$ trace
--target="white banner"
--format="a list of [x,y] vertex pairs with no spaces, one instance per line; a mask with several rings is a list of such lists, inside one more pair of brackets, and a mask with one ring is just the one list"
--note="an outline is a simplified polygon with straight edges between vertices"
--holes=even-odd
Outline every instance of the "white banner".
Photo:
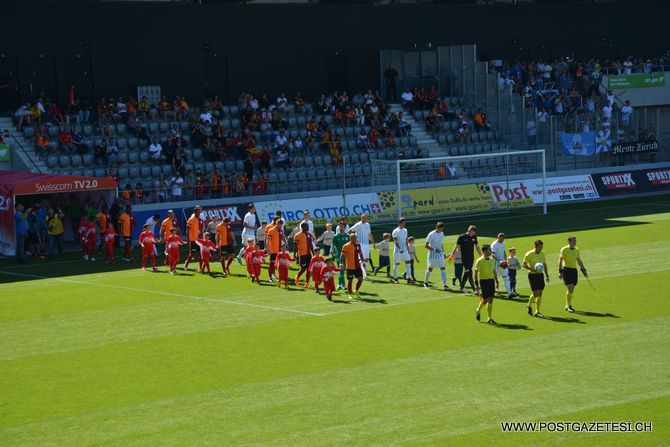
[[[515,206],[542,204],[542,178],[515,180],[508,182],[494,182],[489,184],[494,203]],[[547,203],[552,203],[599,198],[598,194],[590,175],[574,175],[576,176],[552,177],[546,179],[546,195]]]
[[284,218],[288,221],[298,221],[303,219],[304,211],[309,211],[312,219],[319,219],[332,220],[342,216],[359,215],[363,213],[373,214],[382,212],[382,207],[376,193],[348,194],[345,199],[342,195],[319,197],[255,202],[257,212],[260,218],[271,222],[272,218],[277,210],[281,211]]

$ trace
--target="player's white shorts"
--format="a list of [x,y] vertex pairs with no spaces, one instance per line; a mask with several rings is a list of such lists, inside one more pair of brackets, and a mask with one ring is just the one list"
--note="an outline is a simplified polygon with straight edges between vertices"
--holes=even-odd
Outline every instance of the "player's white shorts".
[[445,268],[445,260],[444,255],[440,252],[440,256],[436,256],[432,257],[428,256],[427,259],[427,265],[435,269],[440,269]]
[[250,232],[244,231],[241,233],[242,243],[245,247],[248,246],[248,239],[250,238],[254,240],[255,241],[256,240],[255,233],[254,231],[248,231]]
[[361,244],[361,252],[363,259],[370,259],[370,245],[368,244]]
[[508,275],[508,269],[500,267],[498,262],[496,262],[495,270],[497,275],[500,277],[507,277]]
[[409,262],[411,259],[408,251],[404,249],[402,253],[400,253],[400,252],[396,247],[394,250],[394,263],[398,264],[402,262]]

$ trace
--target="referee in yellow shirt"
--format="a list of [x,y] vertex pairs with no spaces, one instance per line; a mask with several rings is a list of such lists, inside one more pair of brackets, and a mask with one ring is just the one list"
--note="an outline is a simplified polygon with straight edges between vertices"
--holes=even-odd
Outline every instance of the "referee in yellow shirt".
[[[540,318],[544,317],[540,310],[542,295],[545,284],[543,276],[543,272],[548,283],[549,281],[549,274],[544,253],[542,253],[543,245],[543,241],[537,239],[534,244],[536,249],[527,252],[523,260],[523,266],[528,272],[528,278],[532,294],[529,299],[527,307],[528,314]],[[543,271],[534,270],[538,263],[543,265]],[[536,307],[534,313],[532,307],[534,302]]]
[[562,279],[567,288],[565,311],[573,313],[572,301],[575,288],[578,282],[578,278],[577,265],[579,265],[581,271],[584,276],[588,277],[587,271],[581,259],[579,249],[576,245],[576,236],[570,236],[567,240],[569,244],[561,249],[558,262],[559,279]]
[[475,284],[475,292],[480,295],[480,302],[476,310],[476,320],[480,322],[480,309],[485,306],[488,317],[487,323],[493,325],[497,323],[492,319],[492,306],[495,293],[495,285],[498,281],[495,267],[496,267],[495,261],[491,255],[491,246],[487,244],[482,246],[483,255],[475,262],[474,270],[475,272],[474,280]]

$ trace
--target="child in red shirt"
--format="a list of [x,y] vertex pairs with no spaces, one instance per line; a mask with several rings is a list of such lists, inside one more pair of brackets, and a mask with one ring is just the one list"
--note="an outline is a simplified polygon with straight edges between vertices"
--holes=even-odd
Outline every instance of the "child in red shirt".
[[288,280],[289,282],[288,273],[291,265],[290,262],[296,259],[292,258],[288,252],[288,247],[284,244],[281,252],[277,254],[275,264],[277,268],[279,275],[278,282],[278,286],[281,286],[281,283],[284,282],[286,288],[288,288]]
[[200,247],[200,254],[199,271],[203,273],[207,268],[207,273],[211,274],[209,261],[210,263],[211,253],[213,251],[217,251],[216,245],[210,240],[210,233],[206,231],[204,239],[201,238],[196,240],[196,244]]
[[95,250],[97,239],[97,227],[94,221],[94,217],[90,217],[86,223],[85,237],[86,241],[85,254],[87,254],[89,260],[95,261]]
[[335,272],[341,271],[341,268],[336,267],[333,262],[333,259],[329,257],[325,259],[325,266],[321,269],[320,276],[324,283],[324,291],[328,300],[332,302],[332,294],[335,290]]
[[180,252],[179,245],[185,245],[186,243],[180,236],[176,235],[177,229],[173,227],[170,230],[171,235],[166,239],[166,245],[168,252],[168,257],[169,263],[170,273],[174,275],[176,274],[176,267],[179,262]]
[[115,264],[114,252],[115,238],[117,234],[111,222],[109,222],[104,238],[106,249],[106,255],[105,262],[108,263]]
[[248,244],[244,251],[243,256],[248,275],[252,280],[254,282],[253,256],[253,252],[255,251],[255,242],[253,238],[247,238]]
[[77,231],[77,235],[80,241],[82,250],[83,259],[88,261],[87,246],[87,240],[86,236],[87,226],[87,222],[82,213],[82,215],[78,224]]
[[252,282],[255,280],[260,285],[260,277],[262,264],[266,255],[265,251],[261,250],[259,246],[255,246],[255,248],[251,255],[252,265],[253,265]]
[[150,229],[150,224],[146,224],[143,226],[144,230],[140,235],[138,241],[142,249],[142,270],[145,271],[146,269],[146,260],[147,256],[151,256],[152,268],[154,272],[158,270],[156,266],[154,248],[154,243],[161,242],[156,237],[154,233]]
[[[319,286],[322,282],[321,273],[320,275],[321,270],[325,265],[324,259],[319,252],[321,251],[320,247],[316,247],[314,250],[314,256],[311,260],[308,270],[311,274],[311,278],[314,279],[315,287],[315,293],[319,294]],[[305,287],[309,287],[309,281],[307,281]]]

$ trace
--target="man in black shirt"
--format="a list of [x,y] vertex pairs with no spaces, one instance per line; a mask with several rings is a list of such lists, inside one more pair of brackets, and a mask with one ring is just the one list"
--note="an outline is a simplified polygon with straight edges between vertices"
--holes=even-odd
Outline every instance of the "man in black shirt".
[[384,73],[385,84],[386,88],[387,100],[396,100],[396,80],[399,75],[396,69],[390,64],[387,69]]
[[474,262],[474,249],[476,249],[479,256],[483,255],[478,243],[476,232],[476,228],[474,225],[470,225],[467,230],[467,232],[460,235],[451,254],[451,259],[453,259],[454,255],[457,250],[460,250],[462,259],[463,271],[463,275],[460,281],[460,292],[465,292],[466,279],[470,285],[473,290],[475,289],[472,275],[472,269]]

